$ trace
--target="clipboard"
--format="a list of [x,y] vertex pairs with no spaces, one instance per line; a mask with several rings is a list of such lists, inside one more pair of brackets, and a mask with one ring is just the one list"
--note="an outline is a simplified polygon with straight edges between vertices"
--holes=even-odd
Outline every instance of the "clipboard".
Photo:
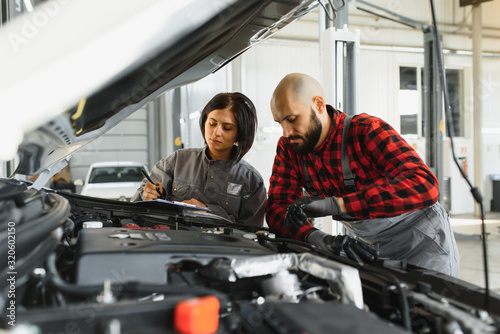
[[181,211],[185,209],[192,210],[202,210],[207,212],[211,212],[211,210],[207,207],[200,207],[195,205],[182,202],[174,201],[170,201],[162,199],[155,199],[157,200],[147,201],[142,201],[132,202],[135,203],[150,206],[152,206],[156,208],[169,207],[167,208],[172,209],[177,211]]

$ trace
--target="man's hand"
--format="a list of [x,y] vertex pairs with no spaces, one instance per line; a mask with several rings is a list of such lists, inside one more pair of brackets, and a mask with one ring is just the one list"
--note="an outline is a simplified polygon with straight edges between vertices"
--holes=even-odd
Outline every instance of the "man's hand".
[[322,217],[332,215],[337,215],[342,212],[339,203],[335,197],[312,197],[306,196],[299,199],[290,205],[300,208],[304,213],[308,217]]
[[308,236],[307,241],[312,244],[325,251],[331,252],[337,255],[341,255],[357,262],[361,265],[365,263],[370,263],[379,258],[379,251],[370,245],[361,241],[345,235],[332,236],[319,230],[313,232]]
[[346,253],[344,254],[349,258],[356,261],[360,264],[366,263],[370,263],[378,259],[379,255],[379,251],[370,245],[366,243],[348,236],[346,235],[338,235],[336,236],[327,236],[324,240],[328,248],[331,248],[331,251],[336,254],[342,255],[342,251]]
[[143,189],[143,197],[144,201],[155,200],[159,198],[165,199],[165,196],[162,195],[166,193],[160,181],[158,181],[154,184],[148,181],[145,185]]
[[336,215],[342,212],[341,211],[338,201],[333,197],[328,197],[324,198],[320,197],[312,197],[306,196],[297,200],[288,207],[286,216],[283,224],[286,228],[291,225],[302,226],[311,224],[306,218],[318,217],[322,217],[330,215]]
[[298,227],[300,227],[306,225],[311,225],[311,223],[306,219],[308,218],[300,206],[295,205],[296,202],[288,206],[286,215],[283,224],[285,227],[289,227],[290,225],[294,225]]

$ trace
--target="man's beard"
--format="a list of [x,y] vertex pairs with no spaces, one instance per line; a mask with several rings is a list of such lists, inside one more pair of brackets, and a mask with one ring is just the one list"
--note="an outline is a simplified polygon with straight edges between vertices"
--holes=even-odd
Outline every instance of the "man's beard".
[[294,143],[292,144],[292,148],[294,152],[300,155],[305,155],[313,151],[320,137],[322,130],[322,125],[316,114],[312,108],[311,111],[311,118],[309,127],[305,136],[297,135],[293,136],[293,135],[288,138],[291,139],[300,139],[304,140],[302,144]]

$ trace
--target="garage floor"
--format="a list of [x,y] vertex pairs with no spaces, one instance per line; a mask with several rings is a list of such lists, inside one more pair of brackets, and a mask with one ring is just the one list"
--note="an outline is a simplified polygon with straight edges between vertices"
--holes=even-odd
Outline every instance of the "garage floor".
[[[481,227],[480,220],[470,215],[451,216],[452,227],[454,231],[459,251],[460,261],[460,272],[459,277],[464,280],[484,288],[485,284],[483,269],[483,250],[482,241],[480,237],[481,231]],[[485,228],[487,235],[487,249],[488,261],[489,283],[490,291],[500,293],[500,212],[486,212]]]

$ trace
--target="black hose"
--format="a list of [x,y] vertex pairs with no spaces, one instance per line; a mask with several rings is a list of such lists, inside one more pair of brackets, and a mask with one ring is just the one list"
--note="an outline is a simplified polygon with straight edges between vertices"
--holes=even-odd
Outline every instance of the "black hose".
[[386,277],[396,288],[398,295],[398,299],[399,301],[401,314],[404,327],[410,332],[412,332],[411,319],[410,314],[410,310],[406,296],[406,295],[401,286],[401,282],[393,275],[386,271],[372,266],[359,266],[358,269],[361,270],[370,271],[382,276]]
[[301,246],[307,248],[311,250],[317,250],[317,247],[309,243],[302,241],[293,239],[285,238],[271,238],[267,236],[263,236],[265,237],[260,237],[267,241],[272,242],[274,242],[278,243],[279,242],[287,244],[293,244]]
[[23,222],[17,229],[18,234],[17,241],[17,245],[21,244],[24,245],[31,245],[38,240],[42,239],[66,221],[70,211],[70,206],[68,201],[62,196],[55,194],[47,194],[45,203],[49,208],[44,208],[44,212],[41,212],[40,216],[30,221]]
[[478,188],[473,186],[465,172],[461,167],[455,153],[453,137],[454,137],[452,111],[447,88],[446,75],[444,68],[444,64],[442,48],[436,19],[433,0],[430,0],[432,18],[432,22],[434,27],[433,31],[435,40],[438,66],[442,87],[444,100],[446,128],[450,139],[451,151],[453,159],[460,173],[467,183],[471,191],[474,200],[479,204],[481,213],[481,230],[482,236],[483,258],[485,285],[485,310],[489,313],[489,288],[488,267],[487,252],[484,216],[483,198]]
[[[42,265],[44,261],[54,250],[59,242],[57,233],[46,238],[35,247],[25,256],[17,261],[14,270],[10,270],[10,268],[3,269],[0,277],[7,277],[14,276],[16,279],[16,287],[20,287],[24,282],[26,277],[37,267]],[[3,286],[8,283],[2,281],[1,289],[4,296],[8,295],[3,291],[8,288]]]
[[[39,213],[38,217],[29,221],[25,221],[15,226],[16,248],[16,258],[23,258],[32,251],[33,245],[37,245],[44,240],[58,227],[65,222],[69,214],[70,210],[69,202],[60,195],[53,194],[49,194],[46,199],[46,204],[50,206]],[[0,251],[3,254],[7,253],[7,242],[2,239],[0,241]]]

